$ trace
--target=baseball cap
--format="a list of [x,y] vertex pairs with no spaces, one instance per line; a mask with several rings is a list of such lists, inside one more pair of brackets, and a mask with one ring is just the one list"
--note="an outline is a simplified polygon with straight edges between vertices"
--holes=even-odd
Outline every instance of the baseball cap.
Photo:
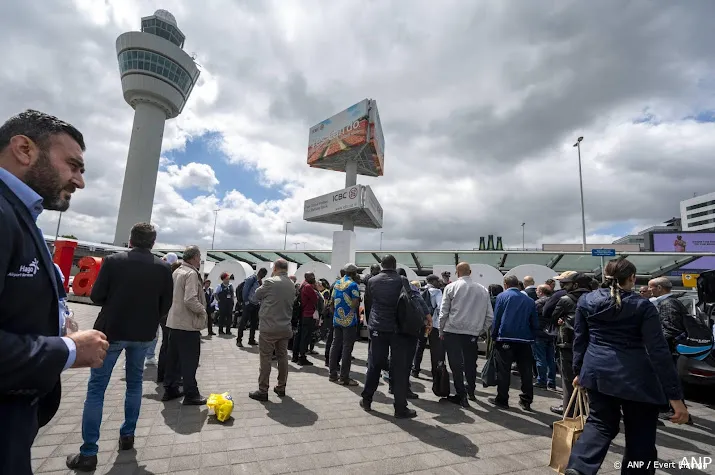
[[434,274],[431,274],[427,276],[425,280],[428,282],[435,281],[439,281],[439,277],[438,276]]
[[581,287],[590,288],[592,278],[583,273],[575,272],[573,275],[563,278],[559,281],[562,283],[576,283]]
[[574,271],[565,271],[560,274],[560,275],[553,277],[554,280],[568,282],[572,282],[569,280],[565,281],[564,279],[568,279],[568,278],[572,277],[578,273]]

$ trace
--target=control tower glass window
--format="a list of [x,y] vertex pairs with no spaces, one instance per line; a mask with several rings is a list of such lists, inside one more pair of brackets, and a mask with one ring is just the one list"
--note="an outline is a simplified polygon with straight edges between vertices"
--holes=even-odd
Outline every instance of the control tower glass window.
[[137,49],[129,49],[121,52],[118,58],[120,69],[120,73],[124,74],[132,70],[138,70],[152,73],[161,77],[166,80],[180,91],[185,98],[188,95],[192,86],[192,82],[191,77],[185,69],[170,59],[154,52]]
[[142,32],[143,32],[159,36],[173,43],[181,48],[183,48],[185,37],[175,26],[160,19],[156,18],[150,18],[142,21]]

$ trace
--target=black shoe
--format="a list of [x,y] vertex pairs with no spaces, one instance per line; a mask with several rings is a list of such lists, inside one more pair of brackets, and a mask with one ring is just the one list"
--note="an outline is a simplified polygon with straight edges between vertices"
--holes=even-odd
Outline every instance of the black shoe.
[[314,364],[305,357],[301,357],[303,358],[299,358],[298,363],[301,366],[313,366]]
[[161,401],[165,402],[177,399],[183,396],[183,392],[181,390],[177,389],[165,389],[164,393],[162,397]]
[[286,392],[285,389],[281,390],[280,390],[276,387],[274,387],[274,391],[278,396],[282,398],[286,396]]
[[564,410],[563,406],[554,406],[550,407],[550,409],[551,412],[557,415],[563,416]]
[[233,336],[232,332],[229,330],[227,330],[223,333],[228,336]]
[[413,377],[419,379],[420,373],[420,371],[418,370],[412,370],[411,374],[412,374]]
[[332,382],[338,382],[338,376],[336,375],[329,375],[329,381]]
[[557,389],[555,385],[547,385],[547,390],[549,390],[556,391]]
[[211,331],[209,333],[208,331],[208,336],[214,336],[215,334],[215,332]]
[[406,395],[406,399],[419,399],[419,395],[410,390],[409,389]]
[[499,408],[505,409],[509,409],[509,405],[498,401],[495,397],[491,397],[487,399],[489,403]]
[[190,406],[199,406],[204,405],[207,403],[207,399],[201,396],[202,395],[196,395],[198,396],[189,397],[185,397],[182,403],[183,405]]
[[298,359],[300,358],[294,357],[290,360],[292,363],[299,364],[300,360]]
[[466,396],[455,395],[451,395],[446,398],[448,401],[461,406],[462,407],[466,408],[470,407]]
[[255,391],[250,393],[249,394],[249,398],[259,401],[263,402],[267,402],[268,400],[268,393],[260,391]]
[[221,330],[219,330],[218,333],[218,335],[222,335],[225,333]]
[[409,408],[399,411],[395,411],[394,416],[395,418],[400,419],[407,419],[414,418],[417,416],[417,412],[414,410]]
[[363,399],[360,400],[359,404],[361,408],[363,408],[364,411],[368,412],[372,411],[371,405],[371,401],[369,401],[363,398]]
[[474,392],[469,392],[468,395],[468,399],[471,401],[477,401],[477,400],[476,396]]
[[532,411],[531,406],[531,404],[521,400],[519,402],[519,406],[525,411],[530,412]]
[[342,386],[354,387],[359,385],[360,384],[356,381],[350,378],[348,378],[340,381],[340,384],[344,385]]
[[134,437],[135,436],[132,435],[128,436],[120,436],[119,443],[119,449],[120,451],[133,449],[134,445]]
[[237,339],[236,342],[236,346],[240,348],[243,348],[244,346],[242,342],[242,340]]
[[543,383],[534,383],[533,386],[534,388],[543,389],[547,389],[547,385]]
[[90,472],[96,470],[97,462],[97,456],[86,456],[81,454],[67,456],[66,465],[69,469],[85,472]]
[[251,346],[257,346],[258,344],[258,343],[254,341],[256,340],[249,340],[248,344]]

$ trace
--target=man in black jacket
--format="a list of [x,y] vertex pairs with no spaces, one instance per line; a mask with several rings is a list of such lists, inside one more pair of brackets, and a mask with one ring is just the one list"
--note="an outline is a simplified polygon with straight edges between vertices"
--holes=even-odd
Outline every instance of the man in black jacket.
[[573,352],[572,348],[574,336],[573,327],[578,300],[584,295],[591,292],[591,278],[583,273],[575,273],[571,276],[561,277],[560,284],[567,293],[561,297],[557,303],[552,315],[552,321],[558,330],[556,345],[559,349],[561,374],[563,393],[562,406],[555,406],[550,408],[552,412],[561,415],[567,406],[573,392],[573,381],[575,377],[573,367]]
[[113,368],[122,352],[126,351],[126,375],[125,420],[120,429],[119,450],[131,450],[134,444],[134,434],[141,407],[144,359],[158,328],[160,318],[168,312],[171,306],[173,294],[172,274],[168,263],[153,255],[151,251],[156,239],[156,231],[150,223],[139,223],[132,227],[129,239],[131,250],[105,257],[91,293],[92,302],[103,306],[95,323],[95,329],[104,331],[110,343],[103,367],[91,370],[82,420],[82,434],[84,442],[78,454],[67,456],[67,468],[83,471],[96,470],[98,446],[105,392],[110,380]]
[[232,336],[230,329],[232,325],[232,315],[234,308],[235,292],[233,286],[230,282],[230,274],[223,272],[220,276],[221,283],[219,284],[215,290],[215,296],[217,301],[219,318],[218,323],[218,331],[219,335],[225,334]]
[[38,430],[52,419],[60,404],[60,373],[71,367],[101,367],[108,345],[105,335],[95,329],[68,334],[65,330],[64,288],[40,229],[36,225],[37,217],[45,210],[67,211],[73,191],[84,188],[84,141],[81,133],[72,126],[52,116],[36,111],[29,110],[11,118],[0,127],[0,349],[0,474],[27,475],[32,474],[30,450]]
[[[387,254],[382,260],[382,272],[369,280],[366,290],[372,302],[368,326],[370,334],[370,345],[366,378],[360,406],[366,411],[370,411],[373,396],[378,387],[381,371],[390,367],[396,418],[415,418],[417,412],[407,407],[408,384],[412,359],[416,348],[416,338],[398,332],[397,323],[397,312],[398,300],[403,287],[403,278],[396,272],[397,263],[395,257]],[[388,356],[392,357],[388,367]]]
[[[370,267],[370,275],[366,276],[363,282],[365,289],[367,289],[368,283],[371,278],[377,275],[381,272],[381,266],[378,264],[372,264]],[[366,293],[364,301],[365,321],[366,326],[369,320],[369,316],[372,305],[372,300],[368,300],[368,296]]]

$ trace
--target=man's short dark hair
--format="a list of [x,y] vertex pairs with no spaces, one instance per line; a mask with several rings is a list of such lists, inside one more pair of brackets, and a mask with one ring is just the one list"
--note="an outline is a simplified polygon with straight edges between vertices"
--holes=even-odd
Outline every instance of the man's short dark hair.
[[370,274],[372,275],[376,275],[380,273],[381,272],[381,268],[380,264],[372,264],[370,267]]
[[263,276],[267,275],[268,271],[264,266],[263,268],[261,268],[257,271],[257,275],[263,275]]
[[504,276],[504,283],[507,287],[512,288],[518,288],[520,283],[518,278],[514,275]]
[[381,264],[383,269],[394,270],[397,268],[397,263],[396,258],[392,255],[388,254],[382,258]]
[[14,136],[23,135],[27,137],[37,144],[39,148],[45,151],[49,148],[49,141],[52,135],[67,134],[78,143],[83,151],[85,151],[85,146],[83,135],[72,125],[48,114],[38,111],[29,109],[8,119],[0,128],[0,153],[9,145],[10,141]]
[[149,223],[137,223],[132,228],[130,232],[130,244],[133,248],[148,249],[152,249],[155,243],[157,235],[155,227]]

